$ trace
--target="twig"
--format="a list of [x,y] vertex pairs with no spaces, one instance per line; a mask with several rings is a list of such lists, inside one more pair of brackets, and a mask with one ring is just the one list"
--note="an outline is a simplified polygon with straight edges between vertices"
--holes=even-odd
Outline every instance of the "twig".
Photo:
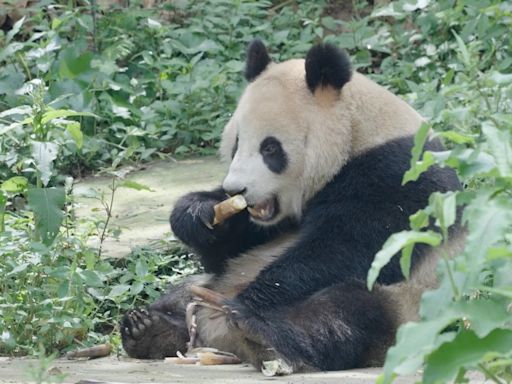
[[100,243],[98,253],[98,257],[101,257],[103,244],[104,243],[109,222],[112,216],[112,209],[114,201],[114,197],[116,189],[115,183],[117,178],[113,177],[112,179],[111,192],[111,197],[110,204],[103,203],[103,205],[107,214],[107,218],[106,218],[102,233],[100,237]]

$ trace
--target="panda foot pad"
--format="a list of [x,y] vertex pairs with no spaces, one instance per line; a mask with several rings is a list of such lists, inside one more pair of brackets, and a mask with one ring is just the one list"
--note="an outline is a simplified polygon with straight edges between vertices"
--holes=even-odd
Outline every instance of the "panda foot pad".
[[136,342],[148,336],[153,336],[157,328],[163,324],[159,314],[153,311],[150,312],[144,308],[137,308],[129,311],[125,314],[121,323],[121,332],[124,339],[129,342]]

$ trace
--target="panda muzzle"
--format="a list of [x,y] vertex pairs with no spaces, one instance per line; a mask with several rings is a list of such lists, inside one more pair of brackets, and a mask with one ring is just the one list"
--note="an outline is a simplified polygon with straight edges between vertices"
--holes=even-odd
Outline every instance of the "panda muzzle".
[[273,197],[262,202],[253,205],[249,205],[247,208],[248,211],[253,218],[260,221],[269,221],[275,217],[278,211],[277,199]]

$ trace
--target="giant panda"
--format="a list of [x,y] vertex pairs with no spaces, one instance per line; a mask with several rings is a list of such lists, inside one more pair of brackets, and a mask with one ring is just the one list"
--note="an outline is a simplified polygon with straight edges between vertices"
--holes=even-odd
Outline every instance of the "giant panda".
[[[248,84],[233,115],[223,131],[220,153],[231,165],[221,186],[214,190],[189,193],[176,202],[170,218],[173,233],[200,256],[205,273],[189,279],[146,308],[137,308],[127,312],[121,322],[122,344],[130,356],[138,358],[164,358],[185,350],[188,336],[185,314],[187,305],[192,299],[191,284],[209,288],[223,295],[226,312],[220,316],[213,308],[199,307],[197,314],[197,344],[234,353],[259,368],[267,359],[283,362],[294,372],[309,370],[334,370],[380,365],[399,325],[418,316],[418,304],[422,291],[435,286],[436,254],[426,246],[415,246],[412,259],[412,278],[405,282],[396,257],[383,269],[373,290],[368,292],[365,282],[373,258],[391,234],[408,228],[409,216],[426,206],[431,192],[460,189],[459,181],[452,170],[432,167],[416,181],[401,185],[403,174],[409,167],[414,136],[423,121],[422,117],[401,99],[352,69],[347,54],[333,45],[320,44],[311,48],[305,59],[294,59],[278,63],[272,62],[263,43],[257,39],[248,46],[245,74]],[[235,194],[242,194],[250,207],[219,225],[212,228],[213,205]],[[425,145],[428,150],[440,150],[440,144],[432,140]]]

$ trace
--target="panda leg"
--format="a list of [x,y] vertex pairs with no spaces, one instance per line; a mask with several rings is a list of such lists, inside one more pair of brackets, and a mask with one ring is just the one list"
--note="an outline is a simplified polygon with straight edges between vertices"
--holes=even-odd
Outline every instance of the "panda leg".
[[191,299],[185,284],[172,288],[157,301],[146,308],[137,308],[127,311],[121,320],[120,327],[123,347],[130,357],[145,359],[161,359],[167,357],[176,356],[177,351],[185,352],[189,336],[186,323],[185,306]]
[[185,322],[185,317],[181,317],[175,316],[155,310],[142,308],[137,308],[129,311],[125,314],[121,322],[121,334],[123,347],[130,357],[142,359],[160,359],[170,356],[176,356],[177,351],[185,351],[188,338]]
[[[276,358],[281,358],[291,366],[294,372],[309,370],[336,370],[378,365],[382,364],[387,349],[393,342],[396,329],[395,321],[391,318],[385,294],[377,290],[369,292],[363,283],[354,282],[335,285],[316,293],[300,303],[253,316],[242,316],[238,310],[228,319],[232,324],[245,333],[247,339],[257,340],[258,350],[251,355],[257,357],[262,345],[266,345],[268,349],[275,351]],[[251,360],[258,369],[262,362]]]

